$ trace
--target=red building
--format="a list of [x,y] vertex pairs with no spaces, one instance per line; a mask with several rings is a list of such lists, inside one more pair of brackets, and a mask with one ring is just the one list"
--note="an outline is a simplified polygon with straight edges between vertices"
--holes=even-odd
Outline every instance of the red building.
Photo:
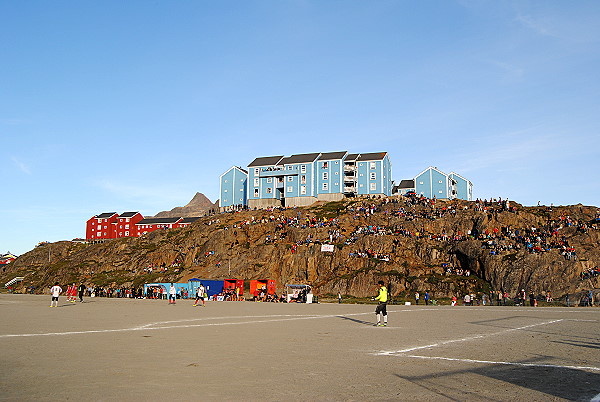
[[115,224],[115,234],[116,238],[129,237],[133,237],[137,236],[137,229],[136,224],[145,218],[138,212],[124,212],[123,214],[119,215]]
[[188,217],[186,218],[181,218],[183,219],[179,222],[178,222],[176,227],[186,227],[188,226],[199,219],[201,218],[197,217]]
[[150,232],[160,229],[168,229],[186,227],[200,218],[198,217],[192,217],[184,218],[180,217],[172,218],[145,218],[138,212],[125,212],[120,215],[115,212],[109,212],[94,216],[87,221],[86,228],[86,240],[89,242],[99,242],[110,239],[114,239],[126,237],[138,237]]
[[178,228],[183,218],[179,217],[174,218],[149,218],[143,219],[136,223],[136,236],[141,236],[159,229],[167,229]]
[[86,240],[93,242],[103,240],[116,238],[115,233],[115,224],[119,216],[115,211],[94,216],[87,221],[86,228]]

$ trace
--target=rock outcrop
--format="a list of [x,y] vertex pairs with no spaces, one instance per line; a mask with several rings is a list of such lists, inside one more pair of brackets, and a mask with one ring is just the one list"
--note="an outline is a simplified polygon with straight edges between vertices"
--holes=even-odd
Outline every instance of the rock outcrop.
[[[387,200],[352,199],[300,208],[268,211],[260,210],[206,216],[187,228],[156,231],[140,238],[128,238],[90,245],[63,242],[43,245],[23,255],[7,267],[0,277],[5,282],[16,276],[26,276],[23,285],[43,289],[56,281],[63,283],[84,281],[102,286],[136,286],[153,281],[186,281],[192,277],[205,278],[275,279],[280,288],[287,283],[310,283],[318,294],[338,293],[363,297],[374,294],[374,284],[382,278],[388,285],[392,294],[407,297],[417,290],[428,290],[435,298],[501,289],[515,295],[521,288],[537,294],[550,291],[555,297],[598,287],[598,277],[582,279],[580,274],[600,265],[600,225],[596,222],[600,209],[581,205],[549,208],[543,207],[526,207],[516,204],[467,202],[463,201],[437,201],[434,206],[430,201],[393,197]],[[322,244],[333,244],[333,252],[323,251]]]

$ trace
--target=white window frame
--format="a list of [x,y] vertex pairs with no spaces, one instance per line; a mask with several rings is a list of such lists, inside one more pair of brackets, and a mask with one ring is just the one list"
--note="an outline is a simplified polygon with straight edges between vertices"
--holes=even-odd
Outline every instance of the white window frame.
[[370,191],[374,191],[377,190],[377,186],[376,182],[372,182],[371,184],[370,182]]
[[300,189],[300,193],[301,195],[305,195],[306,193],[306,186],[301,186]]
[[258,187],[260,183],[260,179],[258,178],[254,178],[254,187]]
[[293,186],[288,186],[287,188],[287,192],[289,193],[293,192]]
[[328,185],[328,184],[329,183],[326,182],[322,183],[322,190],[327,191],[329,190]]
[[306,173],[306,165],[301,165],[301,173]]
[[328,179],[328,172],[323,172],[322,175],[322,179],[323,181],[327,181]]
[[273,182],[273,178],[272,177],[268,177],[266,181],[267,183],[271,183]]
[[370,172],[370,180],[376,180],[376,172]]
[[371,170],[375,170],[376,168],[376,162],[372,161],[371,163],[370,161],[370,168]]

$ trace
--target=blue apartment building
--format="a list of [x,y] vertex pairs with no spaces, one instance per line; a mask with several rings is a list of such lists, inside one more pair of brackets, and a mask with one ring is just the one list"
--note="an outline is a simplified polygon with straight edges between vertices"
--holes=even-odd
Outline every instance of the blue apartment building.
[[402,180],[398,186],[394,189],[394,193],[403,195],[409,192],[413,192],[420,196],[424,196],[428,198],[447,199],[460,199],[472,201],[473,187],[471,181],[454,172],[447,174],[443,172],[436,167],[431,166],[426,169],[415,176],[414,179]]
[[[391,162],[386,152],[359,154],[350,154],[345,151],[338,152],[298,154],[287,157],[283,156],[258,157],[248,165],[248,170],[233,167],[221,176],[220,209],[225,210],[241,205],[251,208],[263,208],[273,206],[306,206],[318,201],[337,201],[347,196],[364,195],[383,195],[388,196],[392,195]],[[236,196],[246,194],[243,204],[239,202],[241,198]],[[246,171],[245,185],[242,177]],[[229,195],[236,194],[235,200]],[[233,171],[239,175],[234,178]]]
[[242,206],[246,205],[247,195],[247,188],[248,172],[240,167],[234,166],[220,176],[220,202],[230,207],[235,206]]

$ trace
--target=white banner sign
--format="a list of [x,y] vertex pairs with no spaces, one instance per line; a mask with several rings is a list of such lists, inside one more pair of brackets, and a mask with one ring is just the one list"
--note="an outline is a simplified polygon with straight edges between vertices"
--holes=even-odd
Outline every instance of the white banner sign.
[[324,244],[321,247],[321,251],[324,252],[334,252],[334,245]]

